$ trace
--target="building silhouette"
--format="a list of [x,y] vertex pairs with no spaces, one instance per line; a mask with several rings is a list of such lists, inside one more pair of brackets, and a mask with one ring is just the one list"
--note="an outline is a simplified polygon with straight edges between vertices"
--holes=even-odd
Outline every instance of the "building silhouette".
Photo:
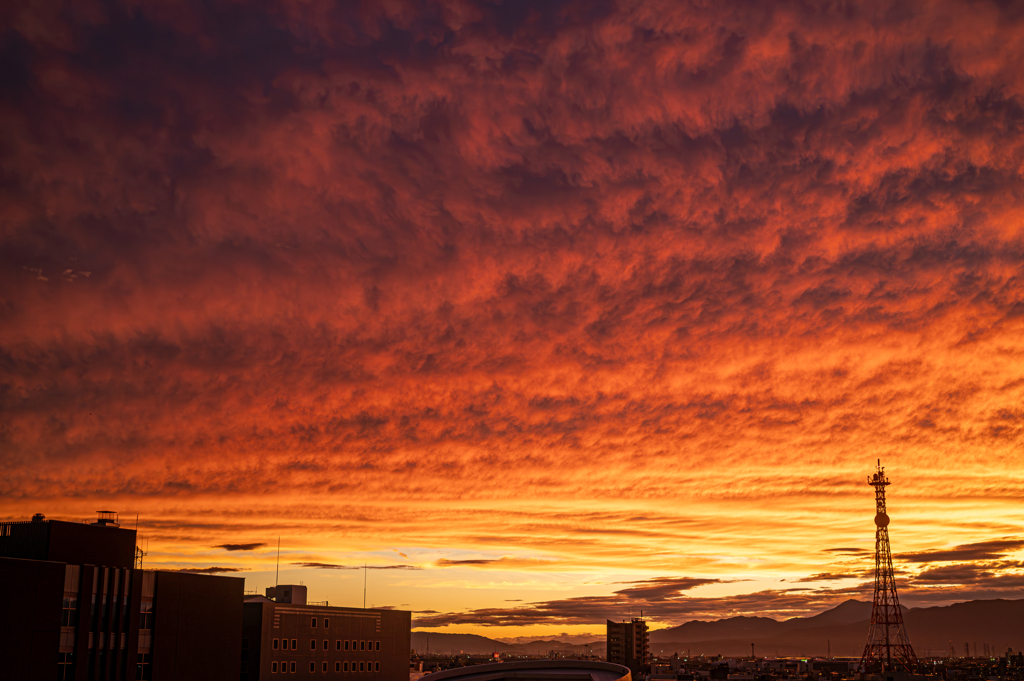
[[280,585],[266,589],[266,596],[250,596],[245,598],[242,643],[243,665],[241,681],[254,681],[280,678],[278,674],[287,673],[287,679],[322,679],[325,675],[359,681],[408,681],[411,631],[411,613],[407,611],[334,607],[326,603],[308,603],[305,585]]
[[606,626],[606,656],[609,663],[617,664],[629,668],[633,676],[641,675],[646,673],[650,662],[648,626],[642,618],[633,618],[628,622],[615,622],[607,619]]
[[47,520],[39,513],[31,521],[0,523],[0,581],[5,587],[5,597],[0,600],[0,678],[52,681],[199,681],[239,678],[240,668],[244,579],[136,568],[136,532],[119,527],[116,513],[105,511],[91,524]]

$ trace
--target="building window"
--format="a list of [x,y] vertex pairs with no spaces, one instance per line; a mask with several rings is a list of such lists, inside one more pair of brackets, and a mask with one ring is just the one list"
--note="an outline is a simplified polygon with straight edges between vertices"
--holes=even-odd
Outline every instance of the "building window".
[[324,622],[323,624],[324,628],[329,628],[329,618],[324,618]]
[[349,662],[345,661],[343,664],[343,670],[344,672],[348,672],[349,670]]
[[360,672],[365,671],[365,662],[361,661],[359,663],[359,670]]
[[142,601],[140,607],[140,611],[139,630],[147,630],[152,629],[153,621],[153,601]]
[[339,650],[339,652],[342,648],[342,642],[341,640],[337,640],[336,643],[336,650]]
[[139,681],[149,681],[151,678],[151,655],[148,653],[139,653],[137,656],[136,671],[136,679]]
[[324,640],[323,643],[323,650],[328,650],[329,648],[329,640]]
[[328,673],[328,662],[326,661],[325,660],[322,664],[322,671],[326,673],[327,671]]
[[59,669],[58,678],[62,681],[71,681],[75,678],[74,669],[74,653],[63,652],[58,654],[58,661]]
[[335,672],[340,672],[341,670],[341,662],[336,662],[335,665]]
[[291,649],[293,650],[297,650],[297,639],[292,639],[291,645]]
[[276,638],[272,640],[272,649],[276,651],[279,647],[279,639]]
[[376,641],[375,644],[375,650],[378,651],[380,650],[380,641]]
[[378,661],[376,662],[374,662],[374,670],[375,672],[379,672],[380,670],[380,662]]
[[359,643],[355,640],[353,640],[352,643],[352,649],[353,651],[357,650],[358,644]]
[[313,672],[315,672],[315,667],[316,663],[312,661],[310,663],[310,667],[309,671],[312,673]]
[[317,624],[317,618],[315,617],[314,616],[311,620],[311,626],[312,628],[316,628]]
[[272,673],[276,673],[278,668],[278,663],[276,662],[272,662],[271,667],[271,671]]
[[366,641],[360,641],[360,649],[361,651],[365,651],[366,647]]
[[290,663],[290,672],[295,674],[296,670],[296,661],[295,663],[294,661]]
[[316,648],[316,643],[314,639],[311,639],[310,644],[311,642],[311,650],[315,650]]
[[63,597],[62,616],[61,626],[77,626],[77,597]]
[[349,646],[350,644],[349,640],[345,640],[344,643],[344,650],[347,651],[349,650]]

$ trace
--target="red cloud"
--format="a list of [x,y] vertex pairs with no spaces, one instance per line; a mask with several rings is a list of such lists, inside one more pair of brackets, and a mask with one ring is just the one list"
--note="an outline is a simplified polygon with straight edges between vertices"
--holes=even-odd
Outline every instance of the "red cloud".
[[[1,492],[9,514],[24,514],[41,499],[124,498],[167,519],[179,500],[203,498],[279,521],[292,495],[318,494],[326,505],[391,500],[395,507],[351,519],[333,505],[328,514],[348,530],[417,522],[423,499],[514,500],[483,521],[465,519],[444,541],[471,547],[491,541],[545,551],[574,537],[579,561],[614,560],[617,535],[639,543],[653,566],[672,562],[653,547],[703,511],[696,499],[750,504],[822,493],[859,505],[864,462],[882,454],[899,466],[904,492],[937,515],[950,495],[964,494],[967,516],[980,516],[989,498],[1020,496],[1016,467],[1022,434],[1020,344],[1024,308],[1021,171],[1024,154],[1022,16],[1010,4],[874,2],[812,12],[792,3],[395,3],[333,8],[283,2],[256,9],[224,4],[149,3],[62,10],[38,2],[5,9],[0,114],[0,410]],[[556,499],[585,510],[608,499],[671,499],[665,519],[544,530],[545,510],[520,523],[514,509]],[[745,507],[698,519],[734,538],[723,552],[742,557],[747,547],[732,531],[771,537],[775,520]],[[847,523],[832,519],[834,532],[808,528],[808,550],[856,541]],[[936,543],[906,529],[917,550]],[[230,540],[211,528],[203,547]]]

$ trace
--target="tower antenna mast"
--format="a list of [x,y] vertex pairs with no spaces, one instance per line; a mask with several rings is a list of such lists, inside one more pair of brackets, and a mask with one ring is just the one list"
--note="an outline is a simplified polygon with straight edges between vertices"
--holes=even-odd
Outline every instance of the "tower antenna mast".
[[868,479],[868,484],[874,487],[876,496],[875,581],[871,620],[868,637],[861,660],[861,670],[865,672],[875,663],[881,663],[883,671],[895,671],[898,666],[910,673],[919,664],[905,630],[895,582],[888,531],[890,519],[886,512],[885,487],[891,483],[885,476],[879,459],[875,474]]

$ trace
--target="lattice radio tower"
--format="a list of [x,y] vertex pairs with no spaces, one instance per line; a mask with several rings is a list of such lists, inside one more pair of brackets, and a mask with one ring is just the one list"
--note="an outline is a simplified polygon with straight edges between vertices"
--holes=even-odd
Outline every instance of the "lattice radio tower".
[[885,487],[891,483],[885,476],[879,460],[876,473],[869,479],[869,484],[875,488],[876,500],[875,585],[871,621],[867,642],[861,659],[861,669],[867,672],[872,664],[881,663],[883,671],[895,671],[898,666],[909,672],[917,666],[918,662],[905,630],[894,577],[888,532],[889,517],[886,512]]

